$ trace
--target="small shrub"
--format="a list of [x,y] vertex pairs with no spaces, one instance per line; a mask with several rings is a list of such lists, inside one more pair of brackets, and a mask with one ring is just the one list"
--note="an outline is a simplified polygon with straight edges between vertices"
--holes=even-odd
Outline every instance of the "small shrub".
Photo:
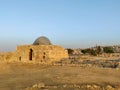
[[114,51],[112,47],[104,47],[103,50],[105,53],[114,53]]

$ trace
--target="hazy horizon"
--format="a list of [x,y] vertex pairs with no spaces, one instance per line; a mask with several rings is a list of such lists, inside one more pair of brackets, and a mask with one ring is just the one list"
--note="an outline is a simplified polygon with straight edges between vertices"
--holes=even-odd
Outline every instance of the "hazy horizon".
[[1,33],[0,38],[0,52],[3,51],[10,51],[15,49],[17,45],[32,44],[37,37],[41,36],[45,36],[49,38],[53,44],[62,46],[65,48],[84,48],[91,47],[97,45],[103,45],[101,46],[110,45],[120,45],[120,1],[118,0],[66,0],[16,0],[1,0],[0,3],[0,29]]

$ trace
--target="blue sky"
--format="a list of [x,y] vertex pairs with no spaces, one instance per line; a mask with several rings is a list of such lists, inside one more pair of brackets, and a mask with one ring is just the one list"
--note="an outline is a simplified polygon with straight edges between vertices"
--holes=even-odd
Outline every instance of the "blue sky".
[[66,47],[75,48],[84,48],[93,46],[98,45],[120,45],[120,0],[0,0],[0,47],[0,51],[9,51],[14,49],[18,45],[28,44],[32,44],[37,37],[42,36],[47,36],[51,41],[54,44],[60,45],[66,48]]

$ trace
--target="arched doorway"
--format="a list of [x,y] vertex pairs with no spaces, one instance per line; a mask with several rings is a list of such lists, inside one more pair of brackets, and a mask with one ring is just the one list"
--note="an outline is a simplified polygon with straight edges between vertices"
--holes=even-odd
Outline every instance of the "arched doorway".
[[33,57],[33,51],[34,50],[30,49],[29,54],[29,60],[31,61]]
[[21,61],[21,55],[19,58],[19,61]]

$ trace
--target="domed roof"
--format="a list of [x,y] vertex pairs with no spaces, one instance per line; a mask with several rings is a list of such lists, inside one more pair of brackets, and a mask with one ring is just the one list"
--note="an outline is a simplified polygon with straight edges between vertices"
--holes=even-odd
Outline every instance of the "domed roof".
[[33,45],[51,45],[51,44],[50,40],[46,37],[44,36],[42,36],[38,38],[34,41]]

